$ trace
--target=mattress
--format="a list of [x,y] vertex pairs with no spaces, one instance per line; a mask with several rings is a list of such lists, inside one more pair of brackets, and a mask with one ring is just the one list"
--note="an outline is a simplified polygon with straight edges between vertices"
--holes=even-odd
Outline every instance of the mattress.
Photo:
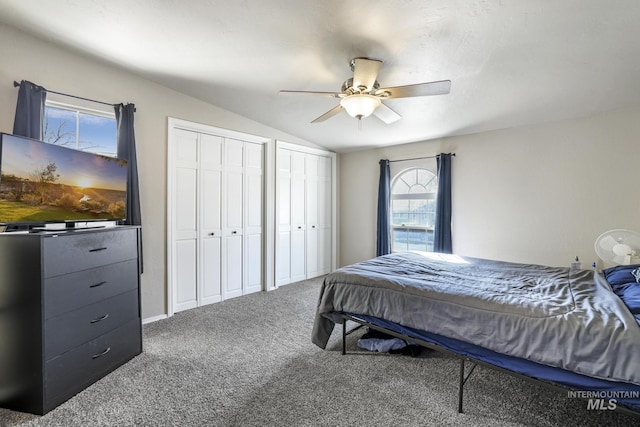
[[343,321],[337,313],[350,313],[378,318],[406,327],[471,344],[505,355],[603,380],[640,385],[640,328],[635,318],[619,297],[615,294],[603,276],[593,271],[504,262],[431,253],[397,253],[376,258],[339,269],[325,278],[321,291],[311,341],[324,349],[335,324]]

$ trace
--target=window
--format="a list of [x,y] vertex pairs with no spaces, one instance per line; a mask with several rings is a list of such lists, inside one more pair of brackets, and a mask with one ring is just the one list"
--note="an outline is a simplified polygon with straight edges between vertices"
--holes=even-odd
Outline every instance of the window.
[[393,252],[414,250],[425,251],[433,251],[433,233],[435,222],[437,183],[437,178],[435,174],[427,169],[421,168],[411,168],[400,173],[393,179],[391,187],[391,216],[392,248]]
[[43,135],[44,141],[54,144],[113,157],[117,157],[117,128],[115,116],[115,112],[109,112],[65,104],[53,101],[46,101],[44,114]]

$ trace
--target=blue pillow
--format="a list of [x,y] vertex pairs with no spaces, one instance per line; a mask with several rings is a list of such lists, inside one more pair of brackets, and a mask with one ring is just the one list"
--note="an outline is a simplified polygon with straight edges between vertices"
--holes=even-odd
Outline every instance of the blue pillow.
[[610,268],[603,270],[605,277],[610,284],[614,286],[632,282],[636,282],[636,278],[632,273],[633,270],[637,269],[640,265],[623,265]]
[[623,286],[619,288],[616,292],[625,304],[634,315],[640,315],[640,286],[635,282],[627,286]]

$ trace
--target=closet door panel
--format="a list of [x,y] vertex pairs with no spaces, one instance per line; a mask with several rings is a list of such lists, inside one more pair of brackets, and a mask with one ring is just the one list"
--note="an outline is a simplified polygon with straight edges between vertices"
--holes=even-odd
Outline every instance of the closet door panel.
[[291,180],[290,176],[279,177],[279,194],[278,198],[279,220],[279,224],[282,230],[283,227],[289,230],[291,225]]
[[205,236],[212,232],[220,231],[222,227],[221,211],[222,205],[222,170],[202,170],[201,175],[201,180],[202,190],[200,199],[202,208],[201,231]]
[[277,184],[277,233],[276,240],[276,254],[275,258],[276,264],[276,286],[284,285],[291,282],[291,233],[292,229],[291,220],[291,151],[283,149],[278,149],[276,154]]
[[318,210],[318,186],[319,184],[316,177],[307,176],[306,185],[307,194],[306,195],[306,206],[307,218],[306,223],[308,228],[315,228],[319,223]]
[[217,136],[206,134],[200,134],[201,150],[201,164],[207,168],[221,168],[223,164],[223,138]]
[[174,225],[175,239],[195,239],[197,236],[197,229],[198,170],[199,166],[198,159],[198,133],[181,130],[176,130],[175,160],[174,191],[175,198]]
[[177,165],[181,165],[186,163],[193,166],[197,161],[198,143],[199,133],[179,129],[175,129],[175,135],[176,141],[174,153]]
[[304,226],[305,222],[305,180],[303,179],[293,177],[291,184],[291,222],[292,226]]
[[276,260],[276,284],[277,286],[291,282],[291,233],[288,231],[280,231],[278,235],[278,250]]
[[318,241],[318,274],[320,275],[329,273],[331,270],[331,228],[327,227],[320,230],[318,234],[319,238]]
[[197,297],[196,293],[197,283],[197,241],[195,239],[177,241],[175,245],[175,272],[177,280],[175,281],[176,285],[174,297],[176,312],[196,307],[197,305]]
[[231,139],[227,138],[225,141],[225,167],[230,168],[244,168],[244,142]]
[[317,183],[317,222],[320,227],[325,226],[329,224],[331,219],[330,215],[331,205],[331,200],[329,190],[329,182],[325,180],[319,179]]
[[246,248],[247,248],[244,260],[246,267],[245,271],[246,277],[246,281],[244,290],[244,294],[256,292],[260,291],[262,288],[262,234],[251,234],[246,236]]
[[314,228],[312,229],[307,229],[306,236],[306,278],[312,278],[318,276],[318,230]]
[[305,263],[306,259],[305,242],[305,230],[301,229],[294,229],[291,234],[291,281],[297,281],[306,279],[306,270]]
[[199,254],[200,266],[200,276],[198,282],[198,305],[204,305],[220,301],[222,297],[222,271],[222,251],[221,247],[222,227],[222,208],[223,190],[222,186],[223,176],[223,141],[222,137],[206,134],[200,134],[200,189],[199,193],[200,215],[200,250]]
[[242,172],[232,171],[227,171],[225,175],[226,185],[226,193],[225,197],[226,207],[226,229],[235,231],[235,234],[241,234],[244,223],[243,218],[243,205],[244,183],[244,175]]
[[241,296],[243,291],[243,237],[239,235],[225,237],[226,266],[225,291],[223,295],[224,299],[226,299]]
[[247,182],[247,198],[246,202],[247,226],[248,232],[252,232],[261,231],[262,227],[262,213],[263,201],[262,197],[263,179],[262,175],[252,174],[247,174],[246,178]]
[[176,190],[175,223],[176,239],[189,238],[195,238],[197,231],[197,170],[192,168],[178,167],[175,174]]
[[202,286],[201,305],[217,302],[222,299],[221,286],[221,261],[222,251],[221,247],[222,237],[205,236],[202,240],[201,256],[202,264],[202,279],[201,277]]

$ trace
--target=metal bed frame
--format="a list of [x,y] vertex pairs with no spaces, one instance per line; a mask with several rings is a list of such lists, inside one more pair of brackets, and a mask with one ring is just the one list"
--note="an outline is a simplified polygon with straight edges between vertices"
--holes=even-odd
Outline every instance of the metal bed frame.
[[[346,355],[346,336],[365,326],[378,331],[404,340],[408,342],[452,356],[460,360],[458,396],[458,413],[463,413],[463,404],[464,386],[474,371],[477,366],[480,366],[504,373],[550,389],[559,392],[575,391],[575,388],[545,380],[530,377],[465,355],[460,354],[436,344],[400,333],[371,323],[352,315],[342,313],[338,313],[343,320],[342,335],[342,355]],[[640,419],[640,412],[617,403],[615,410],[630,416]],[[347,321],[351,321],[358,324],[355,328],[347,331]],[[470,362],[472,365],[468,373],[465,373],[465,362]]]

